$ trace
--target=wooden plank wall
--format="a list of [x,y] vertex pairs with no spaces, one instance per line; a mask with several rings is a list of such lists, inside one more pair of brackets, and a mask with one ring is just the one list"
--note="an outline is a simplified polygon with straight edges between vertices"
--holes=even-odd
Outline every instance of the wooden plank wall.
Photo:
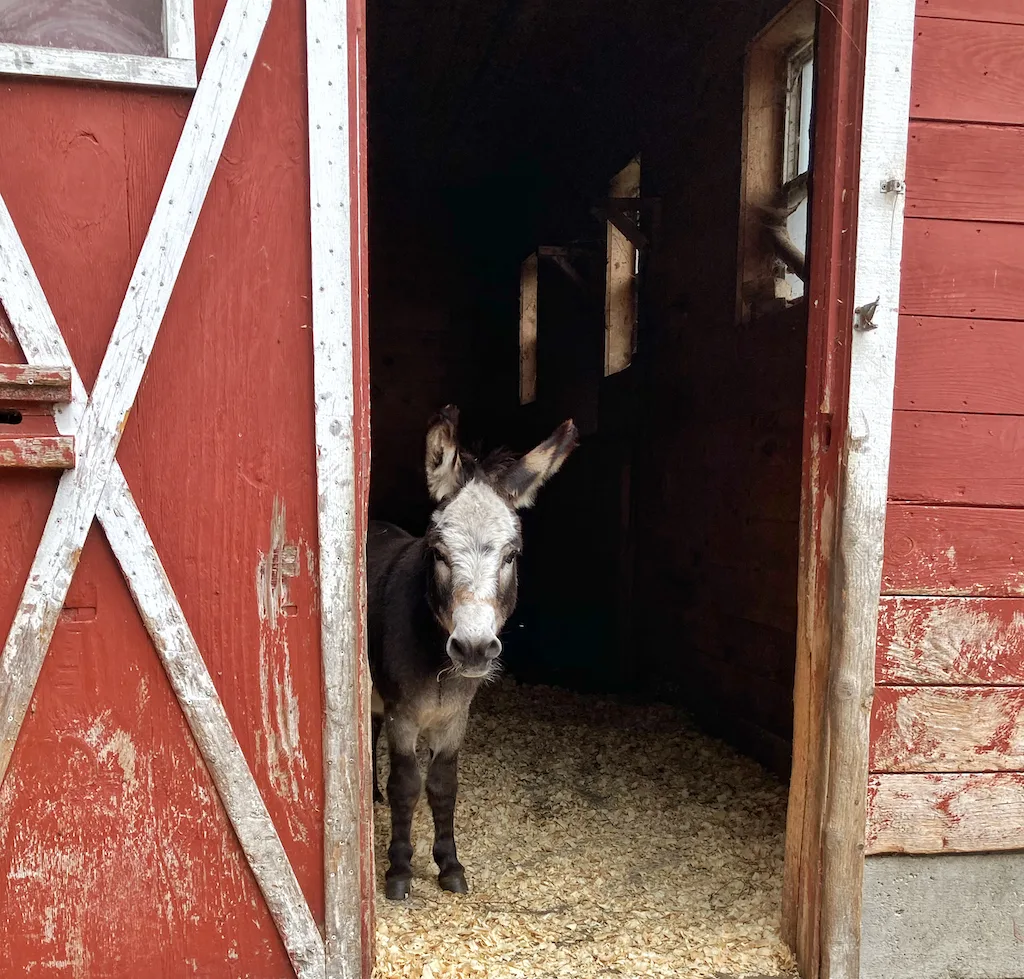
[[638,356],[644,400],[634,472],[636,561],[633,623],[636,645],[649,658],[647,675],[669,695],[685,701],[711,730],[787,778],[790,772],[796,639],[798,539],[807,317],[803,303],[747,324],[736,323],[736,254],[741,166],[744,48],[782,4],[727,19],[712,10],[701,27],[703,50],[698,69],[702,99],[679,126],[664,127],[643,147],[644,193],[662,198],[662,216],[647,274],[647,315]]
[[885,558],[872,734],[868,853],[950,853],[1024,848],[1024,494],[1024,171],[1020,168],[1024,130],[1024,5],[1008,0],[920,0],[916,27],[900,326]]

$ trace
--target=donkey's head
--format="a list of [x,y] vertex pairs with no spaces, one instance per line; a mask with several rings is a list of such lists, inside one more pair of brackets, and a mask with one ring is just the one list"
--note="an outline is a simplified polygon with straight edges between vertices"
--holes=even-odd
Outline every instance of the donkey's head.
[[498,635],[515,606],[517,594],[517,559],[521,549],[521,528],[516,510],[532,506],[539,488],[557,472],[578,443],[578,433],[571,420],[563,423],[548,439],[520,458],[502,451],[479,461],[458,443],[458,409],[449,405],[432,422],[426,438],[426,475],[429,492],[437,504],[426,537],[429,553],[429,598],[433,614],[448,634],[446,650],[455,671],[470,678],[490,675],[502,647]]

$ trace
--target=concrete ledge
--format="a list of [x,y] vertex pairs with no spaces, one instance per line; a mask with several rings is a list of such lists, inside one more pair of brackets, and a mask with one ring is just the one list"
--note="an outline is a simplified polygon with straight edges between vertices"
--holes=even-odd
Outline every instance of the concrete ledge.
[[868,857],[865,863],[861,979],[1022,979],[1024,975],[1024,852],[917,856],[893,855]]

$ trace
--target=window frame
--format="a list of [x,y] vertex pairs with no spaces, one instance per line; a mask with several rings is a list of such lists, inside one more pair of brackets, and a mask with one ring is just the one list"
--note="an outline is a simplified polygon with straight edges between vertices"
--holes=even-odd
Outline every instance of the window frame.
[[810,163],[813,147],[809,146],[808,169],[798,174],[792,160],[794,126],[799,132],[800,108],[791,97],[794,81],[799,82],[802,69],[815,55],[816,12],[814,0],[794,0],[748,44],[745,62],[742,152],[743,156],[740,195],[741,212],[738,247],[737,320],[747,322],[766,311],[804,301],[806,287],[794,297],[790,283],[793,274],[804,280],[805,268],[792,273],[786,259],[803,261],[803,247],[794,245],[788,234],[788,213],[808,194]]
[[0,42],[0,75],[16,75],[152,87],[191,90],[197,86],[197,67],[193,0],[163,0],[162,28],[166,54],[161,56],[126,54],[56,47],[26,45],[15,42]]

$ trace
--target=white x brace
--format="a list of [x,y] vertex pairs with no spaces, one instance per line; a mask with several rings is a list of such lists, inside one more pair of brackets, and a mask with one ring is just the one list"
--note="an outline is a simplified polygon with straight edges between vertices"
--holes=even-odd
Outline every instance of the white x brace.
[[73,401],[55,414],[60,432],[76,436],[77,466],[62,475],[49,517],[0,660],[0,783],[5,775],[67,592],[93,519],[99,519],[149,633],[299,979],[324,979],[325,947],[273,823],[115,455],[238,104],[269,14],[272,0],[227,0],[226,7],[90,398],[85,389],[2,196],[0,200],[0,297],[28,363],[70,366],[73,380]]

